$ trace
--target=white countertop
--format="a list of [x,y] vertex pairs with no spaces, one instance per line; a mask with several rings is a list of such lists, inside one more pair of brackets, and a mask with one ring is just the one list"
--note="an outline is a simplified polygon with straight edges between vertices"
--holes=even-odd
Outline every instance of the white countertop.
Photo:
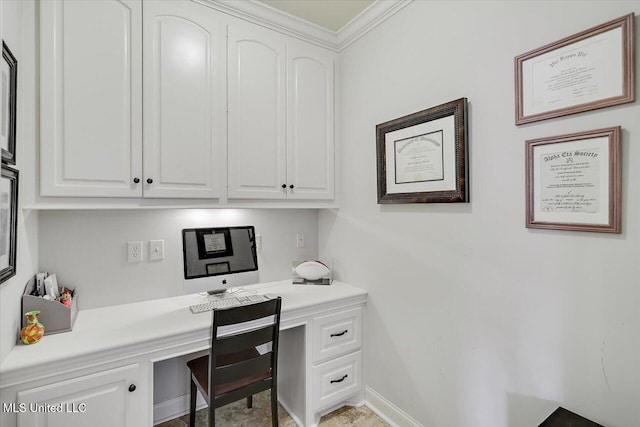
[[[188,306],[206,301],[200,293],[79,311],[72,331],[43,337],[41,341],[31,345],[17,344],[0,366],[0,387],[11,385],[44,374],[44,367],[67,365],[65,370],[78,369],[77,361],[82,359],[82,364],[98,363],[108,360],[116,360],[151,351],[156,347],[179,346],[198,339],[205,345],[210,332],[211,318],[209,313],[192,314]],[[353,299],[354,303],[366,300],[367,291],[336,281],[329,286],[293,285],[289,280],[248,286],[244,290],[282,297],[282,327],[287,328],[287,322],[294,322],[297,317],[313,313],[315,306],[325,311],[334,303],[338,305]]]

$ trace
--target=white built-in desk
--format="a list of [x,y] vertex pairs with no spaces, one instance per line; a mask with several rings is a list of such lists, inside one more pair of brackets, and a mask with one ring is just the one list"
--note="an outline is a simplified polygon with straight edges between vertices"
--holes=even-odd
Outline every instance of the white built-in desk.
[[[210,342],[211,313],[192,314],[188,307],[202,301],[203,297],[195,294],[80,311],[71,332],[45,336],[39,343],[30,346],[18,344],[0,365],[0,399],[3,404],[0,421],[2,427],[61,426],[122,426],[137,427],[153,425],[153,371],[154,363],[207,349]],[[282,297],[281,334],[279,352],[279,401],[301,426],[317,425],[320,415],[346,403],[357,404],[363,402],[362,355],[362,318],[366,301],[366,291],[340,282],[327,286],[302,286],[283,281],[250,286],[245,288]]]

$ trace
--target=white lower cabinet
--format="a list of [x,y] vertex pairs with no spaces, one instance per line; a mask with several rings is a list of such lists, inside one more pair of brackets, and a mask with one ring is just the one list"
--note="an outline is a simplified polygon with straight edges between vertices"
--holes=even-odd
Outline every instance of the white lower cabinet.
[[340,357],[314,367],[313,372],[314,393],[313,402],[313,410],[318,411],[327,408],[342,401],[358,392],[362,389],[362,376],[361,367],[362,359],[360,350],[345,356]]
[[147,396],[149,392],[141,381],[141,367],[138,363],[129,365],[18,392],[17,397],[17,427],[136,427],[148,425]]
[[357,308],[314,318],[313,325],[314,343],[313,356],[314,364],[353,351],[357,350],[361,347],[362,343],[361,325],[362,321],[362,308]]
[[359,307],[313,318],[313,334],[314,338],[312,379],[313,385],[313,410],[319,412],[344,401],[362,390],[362,308]]

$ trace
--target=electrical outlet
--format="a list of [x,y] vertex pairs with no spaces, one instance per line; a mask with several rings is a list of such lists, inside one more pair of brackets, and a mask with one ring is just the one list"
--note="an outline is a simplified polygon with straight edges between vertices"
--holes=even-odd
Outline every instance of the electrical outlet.
[[127,252],[128,254],[128,262],[141,262],[143,258],[142,245],[142,241],[134,241],[132,242],[128,242]]
[[150,246],[149,251],[149,260],[162,260],[164,257],[164,240],[151,240],[149,243]]
[[296,239],[296,244],[297,248],[303,248],[304,246],[304,234],[300,233],[298,233]]

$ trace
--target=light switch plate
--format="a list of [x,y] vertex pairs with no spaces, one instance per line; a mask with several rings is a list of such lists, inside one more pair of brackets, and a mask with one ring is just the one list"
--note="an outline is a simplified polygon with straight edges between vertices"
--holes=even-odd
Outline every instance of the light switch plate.
[[152,240],[149,242],[150,244],[149,259],[152,260],[162,260],[164,257],[164,240]]

